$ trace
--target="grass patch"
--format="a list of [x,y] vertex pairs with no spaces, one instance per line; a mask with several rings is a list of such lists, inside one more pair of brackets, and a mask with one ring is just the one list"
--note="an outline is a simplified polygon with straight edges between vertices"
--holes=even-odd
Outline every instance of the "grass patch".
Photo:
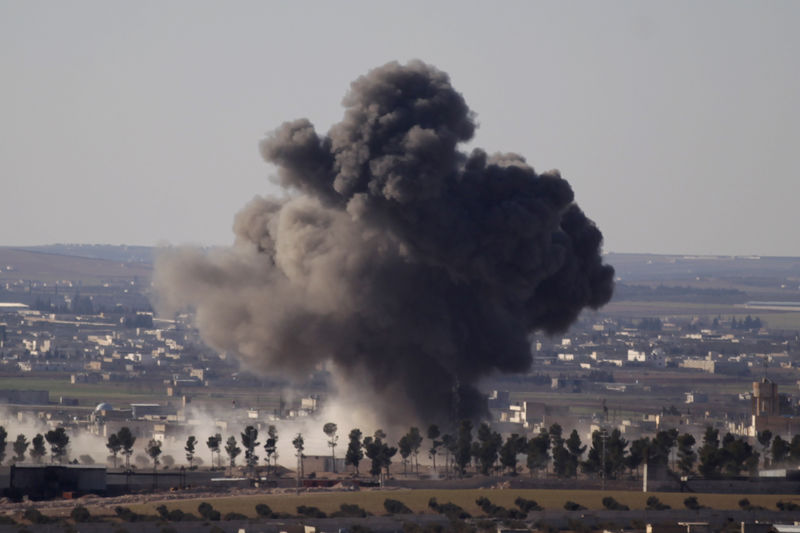
[[[613,497],[616,501],[633,509],[646,509],[648,497],[656,496],[660,502],[675,509],[683,509],[686,495],[679,493],[649,493],[618,491],[548,490],[502,490],[476,489],[472,490],[417,490],[373,491],[271,495],[206,498],[220,513],[240,513],[252,518],[257,517],[256,504],[266,504],[275,513],[284,513],[296,515],[298,506],[315,507],[328,514],[339,511],[342,504],[355,505],[374,515],[386,515],[384,502],[388,496],[403,503],[415,513],[431,513],[428,504],[430,499],[435,498],[440,502],[452,502],[474,516],[482,516],[483,510],[476,504],[476,500],[482,497],[490,499],[494,504],[509,508],[514,507],[517,498],[534,500],[546,510],[563,510],[566,501],[573,501],[591,510],[603,509],[602,499],[606,497]],[[703,506],[719,510],[736,510],[740,508],[739,501],[746,496],[733,494],[697,494],[698,501]],[[165,502],[155,502],[130,506],[132,511],[142,514],[156,514],[156,507],[165,504],[170,510],[179,509],[184,512],[196,512],[198,500],[176,501]],[[746,495],[752,504],[775,510],[778,501],[800,503],[800,497],[789,495]]]

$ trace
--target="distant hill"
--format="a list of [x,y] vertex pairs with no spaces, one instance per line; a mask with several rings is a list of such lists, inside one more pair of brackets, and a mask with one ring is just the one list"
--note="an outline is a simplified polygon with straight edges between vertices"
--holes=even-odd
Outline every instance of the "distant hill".
[[[24,248],[0,247],[0,281],[35,280],[50,283],[63,280],[93,284],[122,279],[131,280],[137,278],[144,280],[152,276],[152,259],[148,262],[119,259],[107,259],[39,251],[47,247]],[[121,246],[119,257],[126,257]]]
[[119,262],[128,262],[143,263],[152,265],[155,247],[143,246],[111,245],[97,244],[53,244],[49,245],[28,247],[15,247],[15,249],[42,253],[81,257],[93,259],[101,259]]
[[606,254],[603,259],[615,268],[618,289],[614,297],[615,301],[623,300],[644,301],[672,301],[718,303],[743,303],[748,300],[800,301],[800,258],[794,257],[666,255],[648,254]]
[[604,261],[615,267],[617,277],[626,282],[649,281],[689,281],[704,277],[725,278],[758,277],[800,279],[800,257],[732,256],[663,255],[655,254],[637,254],[609,253],[604,256]]

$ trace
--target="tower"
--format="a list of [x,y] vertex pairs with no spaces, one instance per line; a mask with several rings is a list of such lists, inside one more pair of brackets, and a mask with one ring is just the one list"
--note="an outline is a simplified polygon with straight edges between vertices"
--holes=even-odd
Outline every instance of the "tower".
[[760,381],[753,383],[753,415],[758,416],[766,415],[769,416],[779,414],[779,404],[777,384],[765,378]]

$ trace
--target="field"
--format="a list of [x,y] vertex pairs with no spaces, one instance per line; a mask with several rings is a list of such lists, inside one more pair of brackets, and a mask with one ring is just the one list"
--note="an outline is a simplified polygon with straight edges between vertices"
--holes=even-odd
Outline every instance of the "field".
[[597,314],[616,318],[669,317],[687,319],[694,317],[706,317],[710,320],[717,316],[728,317],[736,317],[738,321],[743,319],[747,316],[758,317],[771,329],[786,330],[793,330],[800,329],[800,312],[757,309],[748,309],[738,305],[722,304],[709,304],[657,301],[612,301]]
[[126,384],[122,386],[117,383],[103,383],[91,384],[83,383],[71,384],[68,376],[61,375],[50,378],[18,376],[11,377],[7,376],[0,377],[0,390],[49,390],[51,401],[57,401],[61,397],[78,399],[82,406],[93,407],[100,402],[123,403],[152,402],[155,395],[163,395],[163,387],[157,387],[146,383]]
[[[684,493],[648,493],[624,491],[475,489],[475,490],[408,490],[308,493],[298,494],[270,494],[171,501],[129,505],[136,513],[155,514],[157,505],[165,504],[169,510],[177,509],[197,514],[197,505],[202,501],[207,501],[223,514],[231,512],[239,513],[255,518],[255,504],[265,503],[275,512],[296,514],[298,505],[314,506],[327,513],[335,512],[342,503],[356,504],[375,515],[387,514],[382,504],[386,498],[400,500],[416,513],[430,512],[428,502],[430,498],[436,498],[439,503],[454,502],[475,517],[484,514],[474,501],[483,495],[495,504],[510,508],[515,506],[514,501],[520,497],[538,502],[545,510],[563,510],[565,502],[574,501],[591,510],[603,509],[602,498],[610,496],[633,509],[645,509],[647,497],[654,496],[674,509],[684,509],[683,501],[688,495]],[[777,501],[800,503],[800,495],[778,495],[694,494],[701,505],[719,510],[738,510],[741,498],[747,498],[752,504],[776,511]]]

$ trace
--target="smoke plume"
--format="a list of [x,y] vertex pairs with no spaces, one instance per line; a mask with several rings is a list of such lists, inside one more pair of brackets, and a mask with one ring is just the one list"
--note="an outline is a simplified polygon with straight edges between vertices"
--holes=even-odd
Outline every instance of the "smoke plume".
[[353,386],[371,393],[372,404],[388,422],[415,420],[422,423],[451,421],[455,417],[479,417],[486,406],[475,384],[492,372],[523,373],[532,363],[528,336],[535,331],[564,332],[584,307],[597,308],[610,300],[613,288],[613,268],[601,262],[601,233],[576,205],[570,185],[555,171],[537,174],[520,155],[459,152],[458,145],[471,139],[476,127],[473,114],[444,72],[417,60],[406,65],[391,62],[357,79],[344,99],[345,118],[321,136],[306,118],[283,124],[260,143],[261,155],[278,168],[277,181],[288,192],[284,199],[255,197],[234,219],[235,243],[231,248],[209,253],[189,248],[166,250],[156,264],[156,283],[162,309],[194,308],[201,335],[215,348],[236,353],[251,367],[303,376],[321,362],[330,360]]

